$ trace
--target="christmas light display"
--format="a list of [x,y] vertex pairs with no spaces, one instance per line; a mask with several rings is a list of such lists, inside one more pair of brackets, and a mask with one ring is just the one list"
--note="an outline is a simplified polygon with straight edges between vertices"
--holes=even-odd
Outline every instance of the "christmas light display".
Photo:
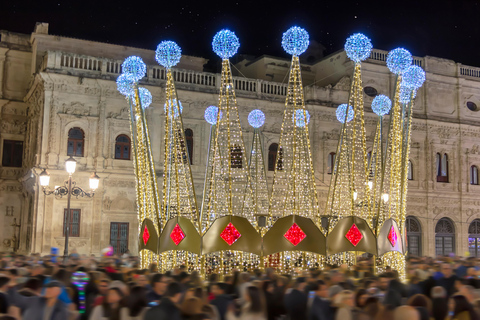
[[248,121],[251,126],[257,129],[264,125],[265,120],[265,116],[263,112],[261,110],[255,109],[250,112],[248,116]]
[[127,58],[123,61],[122,68],[122,73],[125,74],[131,74],[135,81],[138,81],[144,77],[146,73],[146,65],[140,57],[136,56],[131,56]]
[[167,101],[164,105],[164,111],[167,115],[168,114],[172,113],[175,118],[178,118],[179,114],[181,114],[183,111],[183,106],[180,100],[178,100],[178,105],[177,103],[177,99],[175,98],[170,99],[172,100]]
[[409,67],[403,72],[401,86],[404,87],[413,89],[417,89],[421,87],[425,81],[425,73],[421,67],[414,65],[413,65]]
[[345,50],[347,55],[350,59],[356,63],[360,62],[366,59],[370,56],[371,51],[373,47],[369,38],[364,35],[360,33],[356,33],[349,37],[346,41],[345,46]]
[[[353,119],[354,115],[354,111],[352,106],[348,106],[347,104],[342,104],[337,107],[336,114],[337,120],[342,123],[348,122],[349,122]],[[347,109],[348,107],[348,114],[346,117]]]
[[291,55],[298,56],[305,52],[309,45],[309,37],[308,33],[305,29],[295,26],[289,29],[283,34],[282,41],[282,47],[287,53]]
[[156,60],[159,64],[168,69],[178,64],[181,58],[181,49],[175,42],[171,41],[162,41],[157,47],[155,55]]
[[77,288],[78,294],[79,306],[79,310],[78,310],[80,314],[84,314],[85,312],[85,302],[86,298],[85,289],[89,281],[89,276],[84,272],[74,272],[72,275],[72,284]]
[[[310,115],[308,111],[306,110],[301,110],[299,109],[295,111],[295,113],[291,116],[294,118],[295,124],[298,127],[303,127],[310,122]],[[305,120],[306,117],[306,122]]]
[[206,108],[204,115],[205,120],[211,125],[215,125],[217,123],[218,107],[214,106],[210,106]]
[[217,55],[223,59],[228,59],[232,57],[237,53],[240,43],[238,38],[235,33],[227,29],[223,29],[216,34],[213,40],[212,45],[214,51]]
[[135,77],[130,74],[122,74],[117,78],[116,82],[117,86],[117,90],[123,95],[129,97],[134,95],[135,89]]
[[413,59],[411,53],[407,50],[403,48],[396,48],[388,53],[387,58],[387,66],[392,73],[396,74],[400,74],[410,66],[412,65]]
[[[148,89],[141,87],[140,87],[138,91],[139,91],[139,97],[142,108],[146,109],[146,108],[150,106],[152,102],[152,95]],[[134,100],[134,104],[136,104],[136,100]]]
[[389,113],[392,104],[390,98],[384,95],[377,95],[373,100],[371,105],[374,113],[380,116],[383,116]]

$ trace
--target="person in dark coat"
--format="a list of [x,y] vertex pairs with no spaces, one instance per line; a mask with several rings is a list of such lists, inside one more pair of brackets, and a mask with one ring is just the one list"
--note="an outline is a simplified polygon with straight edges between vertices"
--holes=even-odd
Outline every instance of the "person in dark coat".
[[160,301],[159,305],[156,306],[148,310],[145,315],[145,320],[182,320],[180,310],[177,305],[180,301],[182,293],[180,284],[174,282],[169,284],[165,294]]
[[60,282],[55,280],[50,282],[45,286],[45,290],[41,296],[36,296],[28,297],[20,295],[14,285],[9,285],[9,289],[7,293],[10,302],[22,310],[22,318],[30,320],[64,320],[68,318],[68,306],[63,302],[58,299],[58,298],[62,291],[64,285]]
[[216,307],[218,311],[221,320],[225,320],[225,316],[227,312],[229,306],[232,302],[232,300],[231,296],[227,295],[226,292],[228,288],[227,284],[220,282],[213,284],[211,288],[213,294],[215,298],[211,300],[210,304]]
[[296,282],[294,288],[289,292],[285,294],[284,301],[285,307],[290,320],[307,320],[307,311],[306,313],[307,305],[307,295],[303,292],[306,284],[304,278],[298,277]]
[[329,320],[333,319],[333,310],[328,299],[327,300],[328,294],[328,289],[326,285],[322,280],[318,280],[317,283],[313,284],[310,289],[316,293],[311,304],[310,308],[308,312],[308,320]]
[[453,274],[453,270],[451,265],[447,263],[443,263],[441,266],[441,276],[436,282],[438,286],[440,286],[444,287],[447,292],[447,297],[448,297],[452,296],[455,292],[455,281],[458,279],[456,275]]

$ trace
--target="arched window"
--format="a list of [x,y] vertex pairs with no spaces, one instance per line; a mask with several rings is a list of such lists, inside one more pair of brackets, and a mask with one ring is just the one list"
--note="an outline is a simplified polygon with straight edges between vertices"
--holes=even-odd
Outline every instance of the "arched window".
[[408,164],[408,171],[407,176],[408,180],[413,180],[413,165],[411,161],[409,159]]
[[122,134],[122,135],[117,136],[115,144],[115,159],[126,160],[130,160],[130,156],[131,142],[130,138],[126,135]]
[[332,173],[334,169],[336,154],[335,152],[331,152],[330,154],[329,152],[327,163],[327,174],[332,174]]
[[474,185],[478,185],[478,167],[474,165],[472,165],[470,171],[470,184]]
[[436,155],[436,160],[437,178],[437,182],[448,182],[448,158],[447,154],[440,155],[442,154],[438,153]]
[[476,219],[471,222],[471,223],[468,230],[469,235],[468,242],[469,252],[471,257],[480,257],[480,219]]
[[186,129],[185,131],[185,135],[187,150],[189,159],[191,166],[193,163],[193,131],[190,129]]
[[[279,149],[277,143],[273,143],[269,146],[268,153],[268,171],[275,171],[275,166],[277,166],[277,170],[281,171],[282,169],[283,171],[283,153],[282,148]],[[278,157],[278,164],[277,161],[277,155]]]
[[406,218],[406,225],[407,245],[408,255],[421,256],[421,237],[422,235],[421,226],[418,220],[414,217],[410,216]]
[[455,253],[455,229],[452,221],[448,218],[441,218],[437,223],[435,229],[435,240],[436,256],[443,256],[448,255],[451,253]]
[[243,166],[243,158],[242,149],[238,144],[237,146],[236,144],[231,147],[230,148],[231,155],[230,156],[230,160],[231,168],[242,168]]
[[67,154],[68,156],[83,157],[84,155],[84,139],[85,137],[84,132],[81,128],[75,127],[70,129],[68,133]]

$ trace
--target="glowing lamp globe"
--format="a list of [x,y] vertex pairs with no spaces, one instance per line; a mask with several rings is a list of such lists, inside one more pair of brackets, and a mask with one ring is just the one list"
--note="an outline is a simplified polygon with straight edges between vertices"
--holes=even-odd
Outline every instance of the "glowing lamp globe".
[[65,161],[65,168],[68,174],[71,175],[75,172],[76,168],[77,161],[71,156]]
[[260,128],[265,122],[265,117],[264,113],[260,110],[259,109],[255,109],[250,112],[248,116],[248,121],[251,126],[257,129],[258,128]]
[[372,104],[372,109],[374,113],[380,116],[383,116],[389,113],[392,104],[390,98],[384,95],[378,95],[373,99]]
[[309,36],[308,32],[304,29],[297,26],[293,26],[284,33],[282,39],[282,46],[285,51],[291,55],[298,56],[305,52],[309,45]]
[[412,92],[413,94],[413,98],[415,98],[416,94],[415,90],[414,89],[402,86],[401,85],[399,96],[400,103],[409,104],[412,98]]
[[[179,110],[181,114],[183,111],[183,107],[180,101],[178,101],[179,107],[177,104],[177,99],[172,99],[170,102],[170,107],[173,107],[173,114],[175,118],[179,116]],[[167,103],[165,103],[164,108],[165,113],[167,113]],[[169,107],[168,113],[169,115],[171,111]]]
[[210,106],[206,108],[204,115],[205,120],[211,125],[215,125],[217,121],[218,109],[218,107],[214,106]]
[[223,59],[228,59],[235,55],[240,45],[239,40],[235,33],[227,29],[223,29],[216,34],[212,42],[213,51],[219,56]]
[[412,89],[417,89],[421,87],[425,81],[425,74],[424,70],[420,67],[415,65],[412,65],[409,67],[403,72],[402,77],[402,81],[401,85]]
[[46,187],[49,185],[50,180],[50,176],[46,170],[47,169],[42,169],[44,170],[40,173],[39,178],[40,185],[45,188]]
[[119,76],[116,81],[117,86],[117,90],[123,95],[129,97],[133,96],[134,94],[134,90],[136,81],[135,81],[134,77],[130,74],[126,74],[124,73]]
[[[342,104],[337,107],[336,114],[337,120],[340,122],[344,124],[347,111],[347,104]],[[349,106],[348,109],[348,115],[346,121],[346,122],[350,122],[353,118],[354,117],[354,113],[353,106]]]
[[146,65],[140,57],[136,56],[131,56],[127,58],[123,61],[122,68],[122,73],[129,74],[131,74],[135,80],[136,81],[137,81],[144,77],[146,73]]
[[100,179],[98,175],[97,175],[95,171],[90,177],[89,179],[89,183],[90,189],[94,190],[98,189]]
[[403,48],[396,48],[388,53],[387,58],[387,66],[392,73],[396,74],[400,74],[410,66],[412,65],[413,59],[411,53],[407,50]]
[[[310,116],[308,111],[307,110],[299,109],[298,110],[297,109],[293,115],[293,118],[297,127],[305,127],[305,125],[309,123],[310,119]],[[306,117],[306,122],[305,119],[305,115]]]
[[155,58],[158,63],[168,69],[178,64],[180,60],[181,56],[181,49],[178,44],[172,41],[162,41],[157,47],[155,54]]
[[[141,107],[144,109],[151,105],[152,101],[152,95],[149,90],[143,87],[139,88],[139,96]],[[134,103],[136,106],[136,99],[134,99]]]
[[350,59],[356,63],[358,63],[366,59],[370,56],[371,51],[373,48],[372,44],[369,38],[364,35],[360,33],[356,33],[351,36],[346,40],[345,45],[345,50],[347,55]]

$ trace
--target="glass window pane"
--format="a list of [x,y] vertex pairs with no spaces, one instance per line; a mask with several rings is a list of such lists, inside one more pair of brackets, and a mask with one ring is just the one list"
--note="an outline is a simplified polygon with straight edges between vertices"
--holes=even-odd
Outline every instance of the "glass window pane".
[[83,156],[83,143],[81,142],[77,142],[76,144],[76,148],[75,155],[78,156]]

